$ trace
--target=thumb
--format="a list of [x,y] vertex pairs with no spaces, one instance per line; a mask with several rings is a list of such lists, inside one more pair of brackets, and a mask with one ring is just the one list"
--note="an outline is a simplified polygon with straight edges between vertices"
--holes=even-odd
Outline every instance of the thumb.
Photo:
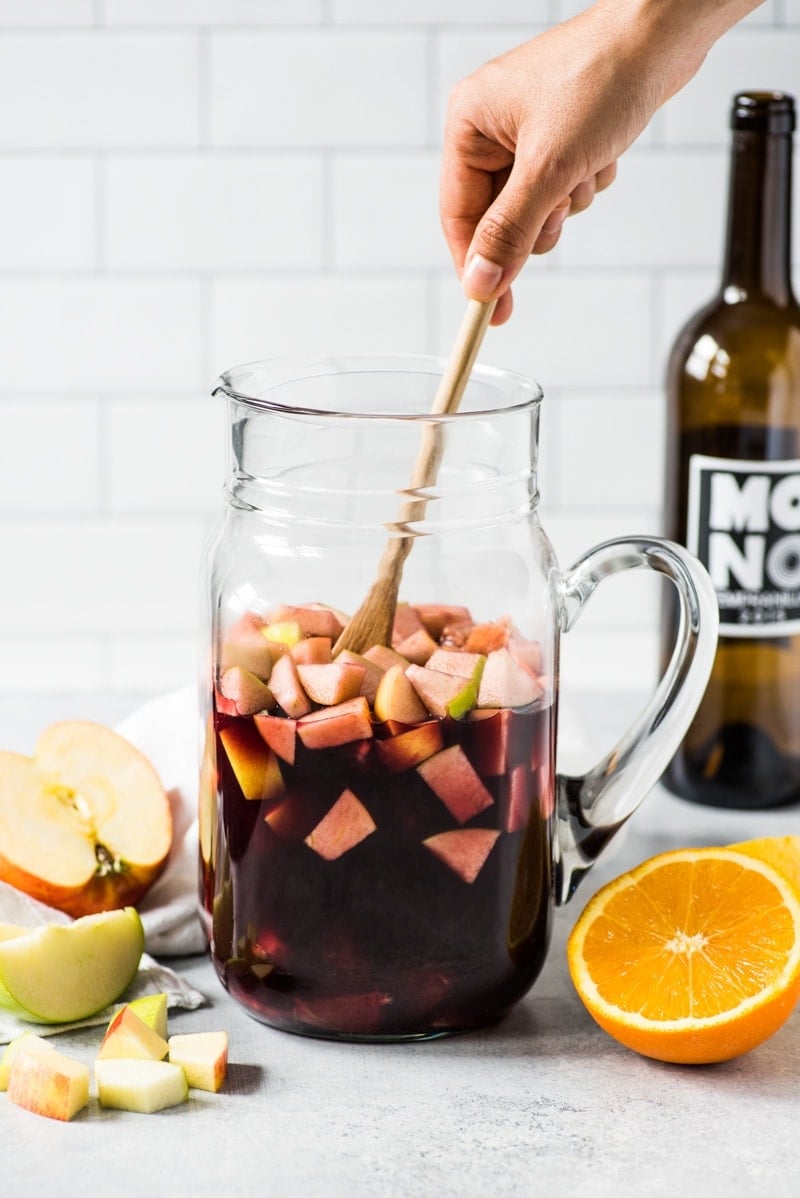
[[485,302],[503,294],[523,267],[546,226],[546,234],[556,234],[569,210],[569,200],[560,205],[538,192],[532,180],[524,176],[520,166],[516,163],[504,187],[477,225],[465,261],[462,283],[465,292],[470,298]]

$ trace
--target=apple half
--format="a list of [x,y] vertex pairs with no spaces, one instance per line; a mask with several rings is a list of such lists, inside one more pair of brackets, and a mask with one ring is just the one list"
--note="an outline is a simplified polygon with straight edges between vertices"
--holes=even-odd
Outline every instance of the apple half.
[[0,943],[0,1007],[9,1010],[23,1020],[36,1023],[63,1023],[88,1018],[118,999],[136,975],[144,946],[144,933],[140,917],[133,907],[85,916],[65,926],[53,924],[41,925]]
[[172,844],[172,821],[169,800],[151,763],[124,738],[102,725],[86,721],[62,721],[43,731],[32,759],[12,752],[0,752],[0,879],[36,899],[76,917],[137,904],[160,874]]

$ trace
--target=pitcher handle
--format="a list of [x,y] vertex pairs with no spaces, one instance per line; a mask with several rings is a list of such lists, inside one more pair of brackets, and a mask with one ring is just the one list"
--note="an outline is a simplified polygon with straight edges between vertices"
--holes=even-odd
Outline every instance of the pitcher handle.
[[633,813],[662,774],[684,736],[706,689],[716,651],[719,616],[717,598],[710,577],[702,564],[683,547],[661,538],[634,537],[609,540],[588,551],[562,577],[562,632],[570,630],[601,580],[624,569],[645,567],[667,576],[678,591],[680,618],[675,647],[666,670],[648,704],[610,752],[586,775],[556,775],[556,802],[555,875],[557,904],[566,902],[617,831]]

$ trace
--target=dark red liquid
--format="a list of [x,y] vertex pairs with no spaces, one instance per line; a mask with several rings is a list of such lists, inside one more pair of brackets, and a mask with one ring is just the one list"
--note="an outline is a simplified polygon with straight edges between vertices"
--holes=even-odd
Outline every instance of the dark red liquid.
[[[500,832],[474,881],[468,882],[422,843],[426,838],[462,826],[414,768],[392,773],[379,761],[376,745],[385,730],[375,725],[375,738],[323,749],[308,749],[298,742],[295,764],[279,763],[294,818],[277,834],[264,817],[275,809],[275,801],[245,799],[219,735],[227,726],[252,723],[248,718],[215,714],[217,769],[217,840],[213,865],[203,866],[202,893],[214,964],[225,987],[258,1019],[286,1030],[316,1035],[372,1039],[416,1038],[475,1028],[498,1018],[528,991],[539,972],[547,951],[552,901],[550,834],[553,800],[553,722],[550,708],[508,713],[505,773],[479,776],[495,802],[462,825]],[[376,829],[333,861],[322,858],[304,841],[345,789],[352,790],[369,813]],[[479,720],[441,720],[444,746],[459,745],[477,772],[486,761],[486,733]]]

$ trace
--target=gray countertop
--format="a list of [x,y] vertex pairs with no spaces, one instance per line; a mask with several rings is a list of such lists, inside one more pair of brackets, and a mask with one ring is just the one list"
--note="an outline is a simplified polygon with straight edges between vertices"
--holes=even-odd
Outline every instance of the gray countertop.
[[[209,998],[204,1008],[171,1016],[172,1032],[225,1028],[229,1032],[231,1065],[226,1089],[216,1095],[193,1092],[188,1105],[149,1116],[103,1110],[95,1102],[71,1124],[58,1124],[0,1102],[3,1181],[13,1198],[53,1193],[132,1195],[277,1195],[370,1198],[374,1196],[527,1195],[556,1189],[589,1197],[610,1195],[796,1195],[800,1190],[797,1146],[800,1123],[800,1009],[773,1039],[740,1059],[710,1068],[673,1067],[642,1058],[616,1044],[594,1024],[572,989],[565,962],[565,939],[582,905],[600,884],[656,852],[682,845],[729,842],[757,835],[800,833],[800,807],[760,814],[713,811],[686,804],[656,788],[604,860],[584,883],[571,905],[557,912],[551,953],[533,992],[500,1024],[475,1034],[417,1044],[368,1046],[317,1041],[276,1032],[250,1019],[224,994],[205,956],[169,962]],[[81,696],[0,703],[3,747],[29,751],[38,730],[52,719],[87,716],[113,723],[129,711],[135,696]],[[600,728],[617,732],[627,712],[623,698],[605,697],[584,702],[582,717],[595,735]],[[98,1036],[97,1029],[62,1034],[60,1047],[91,1063]]]

